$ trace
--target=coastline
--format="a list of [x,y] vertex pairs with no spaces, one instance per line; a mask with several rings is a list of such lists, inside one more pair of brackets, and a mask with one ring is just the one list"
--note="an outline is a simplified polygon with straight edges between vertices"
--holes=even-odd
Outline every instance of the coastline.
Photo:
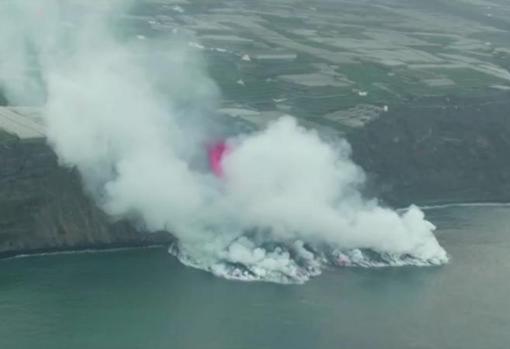
[[[0,252],[0,261],[18,258],[26,258],[53,255],[68,254],[91,253],[113,252],[137,249],[167,249],[171,246],[172,242],[164,243],[138,242],[130,243],[93,244],[80,246],[66,247],[59,247],[8,251],[4,252]],[[478,207],[510,207],[510,202],[451,202],[449,203],[442,203],[423,205],[415,205],[425,212],[427,211],[445,209],[449,208]],[[396,208],[400,213],[408,208]],[[168,233],[172,240],[172,236]]]
[[[510,162],[506,160],[510,145],[510,121],[503,111],[510,109],[509,92],[496,95],[466,99],[426,98],[415,100],[394,108],[361,128],[351,130],[343,136],[351,143],[353,160],[366,172],[367,180],[363,194],[368,198],[378,198],[382,205],[403,209],[413,204],[425,210],[455,206],[510,205]],[[16,255],[118,248],[144,247],[152,245],[167,246],[174,240],[169,233],[144,233],[127,221],[114,222],[102,212],[84,192],[79,174],[75,170],[59,166],[57,157],[44,138],[23,139],[0,132],[0,184],[0,258],[12,257]]]
[[133,250],[142,249],[166,249],[169,247],[164,244],[114,244],[110,245],[96,245],[77,247],[70,249],[65,248],[32,250],[24,251],[14,251],[7,253],[0,253],[0,261],[5,260],[21,258],[39,257],[66,254],[74,254],[89,253],[93,254],[98,253],[107,253],[112,252]]

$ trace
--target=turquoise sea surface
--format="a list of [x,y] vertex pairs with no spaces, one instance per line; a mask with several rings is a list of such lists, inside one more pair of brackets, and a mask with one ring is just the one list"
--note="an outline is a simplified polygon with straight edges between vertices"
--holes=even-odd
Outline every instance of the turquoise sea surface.
[[421,268],[413,267],[372,269],[348,268],[328,270],[304,285],[234,282],[217,278],[208,273],[183,266],[164,249],[157,248],[25,257],[0,261],[0,348],[109,348],[178,348],[210,349],[315,348],[418,348],[507,349],[510,342],[509,270],[510,266],[510,207],[500,206],[481,207],[448,207],[427,210],[428,218],[438,226],[437,237],[452,257],[447,266]]

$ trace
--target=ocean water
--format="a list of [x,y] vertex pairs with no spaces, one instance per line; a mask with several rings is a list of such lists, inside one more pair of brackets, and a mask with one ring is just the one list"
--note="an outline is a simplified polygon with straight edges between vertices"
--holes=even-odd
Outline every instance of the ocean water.
[[328,270],[304,285],[286,285],[227,281],[182,265],[164,249],[147,249],[39,256],[0,261],[0,348],[123,348],[261,349],[266,348],[290,349],[307,348],[463,348],[510,348],[510,207],[498,206],[476,207],[445,207],[427,210],[428,218],[439,227],[437,236],[450,255],[452,260],[447,266],[422,268],[414,267],[372,269],[348,268]]

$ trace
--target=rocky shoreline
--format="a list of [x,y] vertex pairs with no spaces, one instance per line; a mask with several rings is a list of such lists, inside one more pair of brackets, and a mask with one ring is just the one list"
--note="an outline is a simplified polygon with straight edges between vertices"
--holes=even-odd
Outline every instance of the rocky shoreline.
[[155,243],[151,244],[149,243],[135,242],[131,244],[125,244],[121,243],[117,244],[113,243],[109,244],[89,245],[78,246],[70,247],[50,248],[22,250],[14,250],[0,253],[0,260],[5,259],[21,257],[35,256],[59,254],[76,253],[84,253],[91,252],[89,253],[116,251],[131,249],[141,249],[145,248],[149,249],[156,248],[168,248],[170,243]]
[[[403,207],[413,203],[420,205],[442,204],[456,202],[510,202],[510,162],[506,159],[510,146],[510,120],[504,110],[510,110],[510,96],[506,93],[485,97],[465,99],[441,97],[416,100],[393,109],[361,128],[353,130],[346,136],[353,147],[353,159],[366,171],[368,178],[366,196],[373,196],[394,207]],[[56,156],[44,139],[20,139],[0,130],[0,258],[24,254],[90,249],[103,249],[127,247],[144,247],[152,245],[170,245],[173,237],[167,233],[142,233],[127,221],[113,222],[84,193],[79,176],[75,171],[59,166]]]
[[3,133],[0,136],[0,257],[8,257],[19,254],[50,252],[69,250],[94,249],[126,247],[142,247],[152,245],[169,244],[173,238],[167,233],[147,233],[139,231],[132,225],[125,221],[114,222],[101,211],[84,193],[79,176],[75,171],[59,166],[56,156],[44,139],[23,140]]

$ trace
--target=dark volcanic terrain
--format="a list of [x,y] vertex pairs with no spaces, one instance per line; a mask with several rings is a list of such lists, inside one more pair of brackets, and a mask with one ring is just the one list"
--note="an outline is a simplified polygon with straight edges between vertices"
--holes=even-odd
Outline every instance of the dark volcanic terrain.
[[[177,36],[204,57],[210,74],[222,91],[223,98],[219,110],[224,119],[247,129],[260,129],[284,114],[294,115],[302,125],[338,137],[346,137],[352,146],[352,157],[367,173],[366,196],[379,198],[388,205],[402,207],[412,203],[421,204],[510,200],[510,136],[510,5],[503,1],[455,0],[416,1],[404,2],[393,0],[367,1],[263,1],[141,0],[129,13],[114,18],[121,37],[139,41]],[[143,234],[126,222],[113,222],[100,211],[84,193],[76,171],[60,167],[55,154],[46,143],[43,123],[36,108],[16,108],[0,95],[0,134],[0,256],[36,251],[146,245],[170,242],[170,234]],[[63,29],[70,25],[69,21],[61,24]]]
[[[396,208],[412,204],[433,204],[457,202],[504,202],[510,200],[510,163],[506,161],[510,147],[510,121],[504,111],[510,109],[510,98],[505,94],[467,100],[437,98],[417,100],[388,112],[384,118],[379,118],[349,132],[346,136],[353,148],[353,158],[367,173],[368,181],[365,192],[367,196],[375,196]],[[167,244],[171,242],[170,235],[165,233],[151,234],[139,232],[128,222],[113,222],[101,212],[83,191],[79,176],[76,171],[59,166],[55,154],[42,138],[24,139],[2,132],[0,136],[0,256],[40,251]]]
[[23,140],[0,131],[0,257],[26,253],[95,248],[104,248],[153,245],[170,242],[170,235],[166,233],[148,234],[138,231],[126,222],[113,222],[101,212],[83,192],[80,179],[76,172],[59,166],[55,154],[43,139]]

